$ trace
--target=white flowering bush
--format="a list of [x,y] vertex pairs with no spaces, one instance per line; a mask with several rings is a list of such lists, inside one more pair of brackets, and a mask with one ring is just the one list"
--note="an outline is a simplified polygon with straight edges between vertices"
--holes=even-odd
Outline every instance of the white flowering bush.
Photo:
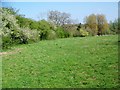
[[36,30],[31,30],[28,28],[23,28],[21,29],[17,23],[17,19],[16,19],[15,15],[10,14],[10,12],[7,12],[10,10],[5,10],[4,8],[4,11],[1,7],[0,12],[1,16],[0,18],[1,22],[0,31],[0,36],[2,37],[2,41],[1,44],[3,48],[7,48],[12,45],[15,44],[20,44],[24,43],[24,44],[32,42],[34,42],[38,41],[40,36],[39,37],[39,32]]
[[1,17],[0,16],[1,22],[0,31],[0,35],[2,38],[2,47],[5,48],[6,48],[15,42],[17,41],[15,40],[19,41],[18,38],[19,40],[20,33],[20,29],[18,24],[16,23],[17,21],[14,15],[10,14],[5,10],[4,11],[1,7],[0,11]]
[[39,35],[40,32],[36,30],[31,30],[28,28],[23,28],[22,30],[21,28],[22,34],[21,39],[22,43],[28,43],[35,42],[39,41],[40,37],[40,33]]

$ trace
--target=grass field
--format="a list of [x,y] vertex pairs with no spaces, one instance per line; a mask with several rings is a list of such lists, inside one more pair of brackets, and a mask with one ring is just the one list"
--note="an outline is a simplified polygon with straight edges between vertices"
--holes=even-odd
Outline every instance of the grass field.
[[17,46],[7,52],[3,55],[2,60],[2,74],[3,80],[2,87],[5,88],[107,88],[118,87],[118,36],[114,35],[112,36],[107,36],[83,37],[69,38],[53,40],[43,41],[37,43]]

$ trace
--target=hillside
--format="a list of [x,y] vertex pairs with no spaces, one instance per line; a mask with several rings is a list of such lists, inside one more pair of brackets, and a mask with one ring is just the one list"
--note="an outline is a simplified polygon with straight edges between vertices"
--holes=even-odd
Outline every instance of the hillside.
[[107,35],[109,36],[104,36],[84,37],[80,37],[68,38],[52,40],[44,40],[37,43],[21,45],[13,47],[4,54],[2,58],[2,70],[3,88],[56,88],[63,88],[61,87],[68,88],[73,88],[71,87],[80,88],[100,88],[117,87],[118,85],[118,43],[117,45],[118,40],[118,36],[116,35],[110,35],[112,36]]

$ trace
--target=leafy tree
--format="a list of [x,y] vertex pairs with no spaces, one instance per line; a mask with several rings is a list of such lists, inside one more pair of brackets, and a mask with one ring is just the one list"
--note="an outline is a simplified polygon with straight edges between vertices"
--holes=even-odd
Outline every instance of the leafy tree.
[[32,20],[29,25],[29,28],[32,29],[39,29],[39,23],[36,21]]
[[117,18],[114,22],[110,21],[109,28],[112,34],[117,34],[118,32],[118,22]]
[[85,18],[85,27],[88,28],[88,26],[90,31],[87,32],[89,32],[93,35],[96,35],[98,31],[97,24],[97,18],[95,14],[93,14],[89,15],[89,16]]
[[53,27],[49,24],[51,23],[49,23],[45,20],[40,20],[42,21],[38,21],[39,25],[38,29],[40,32],[40,38],[43,39],[47,39],[47,36],[49,32],[52,28]]
[[98,30],[98,33],[96,34],[100,35],[105,34],[105,33],[108,29],[109,27],[107,21],[105,17],[105,15],[100,14],[102,15],[98,14],[97,17]]
[[58,38],[64,38],[65,37],[65,33],[63,27],[60,26],[55,29],[57,30],[55,30]]
[[[95,15],[96,14],[93,14],[89,15],[89,16],[85,18],[85,27],[87,30],[91,30],[89,31],[87,32],[89,32],[93,35],[102,35],[106,33],[109,28],[105,15],[101,14]],[[88,28],[90,29],[87,29]]]
[[25,16],[18,15],[17,17],[16,15],[16,19],[19,20],[17,22],[21,28],[25,28],[28,27],[29,29],[30,25],[30,22],[31,24],[32,20],[28,18],[23,17]]
[[2,10],[6,11],[8,14],[17,15],[18,15],[19,10],[17,10],[11,7],[7,7],[6,9],[6,7],[2,7]]

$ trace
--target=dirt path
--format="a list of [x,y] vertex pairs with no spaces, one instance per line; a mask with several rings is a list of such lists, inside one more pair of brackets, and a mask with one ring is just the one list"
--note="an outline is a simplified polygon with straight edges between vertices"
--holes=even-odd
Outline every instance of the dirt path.
[[18,48],[12,51],[4,52],[0,52],[0,55],[5,55],[14,54],[20,52],[21,52],[22,49],[20,48]]

